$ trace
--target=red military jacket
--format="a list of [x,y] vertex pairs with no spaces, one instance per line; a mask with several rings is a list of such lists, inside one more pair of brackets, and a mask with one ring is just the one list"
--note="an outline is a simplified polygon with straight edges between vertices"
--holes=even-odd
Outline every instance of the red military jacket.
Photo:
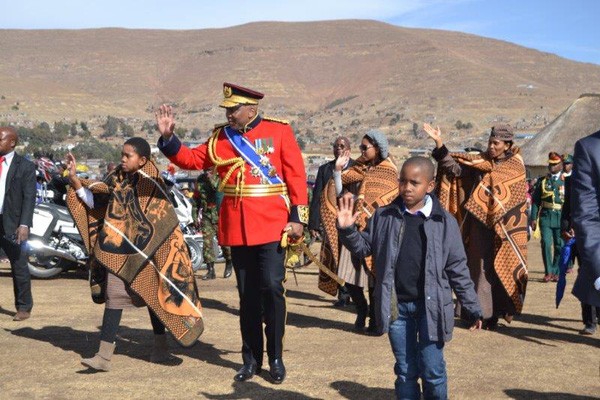
[[[249,124],[243,136],[257,147],[259,143],[268,143],[269,150],[266,154],[277,174],[287,185],[290,207],[281,195],[273,195],[261,197],[244,197],[224,196],[219,212],[218,240],[221,245],[231,246],[263,244],[280,240],[283,229],[288,221],[307,223],[303,219],[298,217],[298,206],[306,206],[308,203],[306,175],[301,151],[297,143],[292,128],[286,123],[258,117]],[[182,144],[175,135],[166,143],[160,138],[158,144],[159,149],[175,164],[185,170],[205,170],[215,166],[215,160],[209,153],[210,140],[195,148],[191,149]],[[225,179],[231,167],[225,162],[239,156],[224,133],[225,126],[218,126],[212,134],[216,140],[215,151],[216,159],[222,161],[215,168],[221,180]],[[245,163],[244,185],[261,185],[261,178],[254,174],[250,165]],[[239,169],[235,169],[224,184],[236,185]]]

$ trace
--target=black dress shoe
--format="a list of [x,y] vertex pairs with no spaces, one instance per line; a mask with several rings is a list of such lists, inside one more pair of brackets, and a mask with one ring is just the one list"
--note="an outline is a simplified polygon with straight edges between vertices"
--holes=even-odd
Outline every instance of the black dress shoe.
[[244,364],[243,366],[237,373],[234,377],[234,381],[242,382],[247,380],[251,378],[256,374],[260,373],[261,372],[261,368],[256,365],[258,364]]
[[232,261],[227,261],[225,267],[223,278],[229,278],[232,274],[233,266]]
[[274,360],[270,363],[270,370],[269,372],[272,379],[274,383],[279,384],[281,384],[284,380],[286,376],[286,370],[284,365],[282,359],[279,358]]

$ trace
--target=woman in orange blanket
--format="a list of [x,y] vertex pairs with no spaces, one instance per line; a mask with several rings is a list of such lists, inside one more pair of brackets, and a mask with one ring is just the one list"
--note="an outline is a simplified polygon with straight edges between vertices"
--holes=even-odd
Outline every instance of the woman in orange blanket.
[[[360,146],[361,156],[356,160],[356,164],[350,168],[343,170],[350,157],[350,151],[346,150],[336,161],[333,176],[322,195],[321,214],[329,249],[339,249],[339,251],[330,250],[325,255],[326,247],[322,248],[322,257],[324,264],[332,269],[337,265],[337,273],[344,281],[357,310],[357,317],[355,323],[355,331],[364,332],[367,314],[370,318],[367,332],[372,334],[376,331],[372,295],[375,275],[372,269],[373,264],[370,257],[361,260],[352,256],[349,251],[339,244],[335,222],[337,214],[337,198],[345,192],[351,192],[356,196],[355,207],[359,214],[356,222],[359,230],[365,229],[369,218],[373,215],[376,208],[389,204],[398,194],[398,169],[389,156],[387,138],[381,131],[371,130],[364,135]],[[335,296],[336,287],[326,275],[320,274],[319,288]],[[369,304],[364,294],[364,287],[369,287]]]
[[513,129],[508,125],[497,125],[492,128],[486,151],[471,153],[450,153],[443,143],[440,129],[424,124],[424,130],[437,145],[432,154],[438,163],[437,190],[440,201],[457,219],[461,228],[471,276],[475,284],[484,318],[484,328],[495,329],[500,316],[508,322],[522,311],[527,281],[527,203],[526,199],[527,187],[524,163],[518,148],[513,143]]

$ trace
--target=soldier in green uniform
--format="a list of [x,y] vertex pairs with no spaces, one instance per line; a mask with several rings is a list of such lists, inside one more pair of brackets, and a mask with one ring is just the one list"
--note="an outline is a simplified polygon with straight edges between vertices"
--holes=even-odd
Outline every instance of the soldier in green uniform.
[[538,181],[533,193],[531,218],[530,225],[534,231],[539,220],[539,226],[541,234],[542,256],[545,269],[544,282],[558,281],[560,255],[563,244],[563,240],[561,236],[561,212],[564,199],[564,179],[562,171],[563,167],[562,157],[555,152],[550,152],[548,158],[548,165],[549,173]]
[[[217,191],[218,183],[218,177],[213,174],[203,173],[198,178],[198,192],[197,196],[198,208],[201,212],[201,230],[203,237],[203,257],[204,261],[207,265],[207,273],[201,278],[204,280],[215,279],[216,275],[214,265],[217,256],[214,244],[216,240],[216,234],[218,219],[219,191]],[[226,262],[224,278],[227,278],[231,276],[233,268],[230,249],[223,247],[223,252]]]
[[565,154],[562,156],[563,164],[563,177],[567,177],[571,176],[572,172],[573,162],[573,156],[570,154]]

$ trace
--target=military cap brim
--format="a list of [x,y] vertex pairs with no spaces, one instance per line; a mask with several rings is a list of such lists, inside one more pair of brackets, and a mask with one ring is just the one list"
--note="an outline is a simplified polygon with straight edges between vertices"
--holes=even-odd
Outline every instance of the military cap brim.
[[224,99],[219,105],[220,107],[227,108],[231,108],[240,105],[257,105],[260,99],[264,98],[264,94],[248,88],[225,82],[223,85],[223,91]]

